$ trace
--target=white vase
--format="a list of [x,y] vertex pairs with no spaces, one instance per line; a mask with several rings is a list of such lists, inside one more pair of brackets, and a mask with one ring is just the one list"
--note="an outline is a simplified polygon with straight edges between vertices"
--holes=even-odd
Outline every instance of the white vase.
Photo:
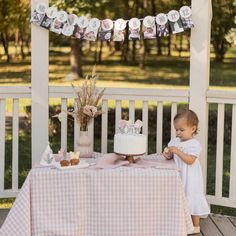
[[87,158],[92,157],[93,150],[92,149],[91,144],[91,140],[88,134],[88,131],[80,131],[80,134],[77,140],[77,144],[76,151],[79,151],[80,153],[80,157],[83,158]]

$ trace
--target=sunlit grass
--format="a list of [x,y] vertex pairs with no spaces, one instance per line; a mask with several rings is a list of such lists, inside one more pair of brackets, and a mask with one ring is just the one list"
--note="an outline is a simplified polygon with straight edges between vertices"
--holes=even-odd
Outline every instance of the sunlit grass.
[[[97,71],[100,77],[98,81],[98,86],[106,87],[135,88],[171,88],[176,87],[187,88],[189,84],[189,51],[183,51],[180,58],[178,51],[172,51],[172,57],[154,55],[154,52],[147,56],[145,69],[139,69],[138,56],[136,63],[129,58],[127,63],[121,62],[121,56],[119,51],[112,54],[108,49],[108,47],[104,47],[102,59],[101,63],[97,65]],[[64,79],[71,71],[70,64],[70,47],[50,47],[49,68],[49,85],[69,85],[71,84]],[[31,77],[30,57],[29,56],[22,62],[14,60],[8,64],[2,60],[0,63],[0,86],[7,85],[30,85]],[[235,53],[236,49],[232,47],[226,56],[226,59],[224,63],[217,63],[212,60],[211,62],[210,77],[210,86],[222,87],[224,89],[228,87],[235,87],[235,82],[236,72],[234,67],[235,61]],[[84,75],[91,72],[91,70],[94,64],[94,53],[95,47],[93,46],[88,50],[85,46],[83,64]],[[14,51],[14,48],[10,50]]]
[[8,198],[6,199],[5,197],[4,199],[0,199],[0,209],[4,209],[11,208],[15,199],[16,198]]
[[[30,106],[31,104],[31,99],[19,99],[19,114],[21,115],[25,115],[25,108],[26,106]],[[6,99],[6,112],[7,116],[12,116],[13,106],[13,99]]]
[[[23,116],[27,115],[26,112],[25,108],[31,106],[31,100],[29,99],[20,99],[19,102],[19,113],[22,117]],[[13,100],[11,99],[6,99],[6,112],[7,116],[12,116],[13,106]],[[60,106],[61,104],[61,99],[59,98],[50,98],[49,101],[49,106]],[[112,109],[116,107],[116,105],[115,100],[108,100],[108,109]],[[142,108],[142,101],[140,100],[136,100],[135,103],[135,108],[140,109]],[[129,106],[129,101],[127,100],[122,100],[122,108],[128,108]],[[67,102],[67,106],[69,107],[73,107],[73,99],[68,99]],[[156,106],[157,103],[154,101],[149,101],[148,104],[150,106]],[[164,105],[168,105],[170,104],[169,102],[165,102]]]

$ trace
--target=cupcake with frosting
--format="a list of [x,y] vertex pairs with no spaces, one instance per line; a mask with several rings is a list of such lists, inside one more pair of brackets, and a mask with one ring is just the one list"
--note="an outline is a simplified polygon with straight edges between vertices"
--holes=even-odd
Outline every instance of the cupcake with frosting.
[[71,152],[69,153],[70,157],[70,164],[73,165],[78,165],[80,161],[79,156],[80,152]]

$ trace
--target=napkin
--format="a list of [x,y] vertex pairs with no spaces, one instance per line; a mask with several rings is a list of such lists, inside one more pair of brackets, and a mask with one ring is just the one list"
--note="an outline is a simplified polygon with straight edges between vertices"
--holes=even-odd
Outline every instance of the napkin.
[[53,156],[53,152],[48,142],[48,145],[47,145],[45,150],[42,155],[41,158],[40,164],[43,165],[47,165],[51,164],[54,159]]
[[156,159],[153,159],[153,155],[150,156],[152,156],[152,160],[142,159],[144,158],[139,158],[135,159],[135,163],[129,163],[129,162],[125,160],[125,156],[120,155],[113,153],[108,153],[110,154],[105,154],[100,158],[99,158],[95,164],[89,168],[100,169],[106,169],[117,168],[123,166],[139,168],[148,168],[153,167],[163,169],[177,169],[177,168],[173,160],[167,160],[161,156],[159,155],[155,155]]
[[170,160],[162,159],[158,157],[158,159],[154,160],[149,160],[141,158],[139,158],[135,160],[135,163],[130,163],[130,165],[129,166],[137,168],[147,168],[154,167],[160,169],[178,169],[173,160]]
[[90,167],[91,168],[100,169],[117,168],[117,167],[129,165],[129,162],[127,161],[125,161],[125,157],[114,153],[107,153],[109,154],[104,154],[102,157],[97,160],[96,164]]
[[53,155],[56,162],[60,162],[61,160],[65,159],[66,153],[65,154],[65,150],[66,149],[62,148],[58,151],[58,154],[55,154]]

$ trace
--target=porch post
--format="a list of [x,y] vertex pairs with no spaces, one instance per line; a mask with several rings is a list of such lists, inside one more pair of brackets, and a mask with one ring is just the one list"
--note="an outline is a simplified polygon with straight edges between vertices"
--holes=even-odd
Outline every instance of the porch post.
[[[32,101],[32,110],[31,108],[32,116],[32,139],[31,137],[32,145],[32,166],[40,160],[40,157],[46,146],[48,142],[48,114],[49,116],[48,107],[48,64],[49,58],[48,54],[49,48],[49,35],[48,31],[40,27],[31,24],[31,41],[32,45],[31,54],[31,81],[32,91],[31,95]],[[38,1],[36,0],[31,0],[31,10],[33,11]],[[48,4],[48,0],[43,0],[39,1]]]
[[197,137],[202,145],[202,151],[200,159],[203,171],[204,183],[206,187],[207,160],[207,152],[208,144],[207,146],[208,128],[208,105],[206,101],[206,93],[208,89],[209,85],[209,79],[210,57],[210,41],[211,19],[212,15],[211,0],[192,0],[192,8],[193,20],[195,27],[191,30],[190,49],[190,109],[194,110],[197,114],[199,118],[199,125],[200,131]]

